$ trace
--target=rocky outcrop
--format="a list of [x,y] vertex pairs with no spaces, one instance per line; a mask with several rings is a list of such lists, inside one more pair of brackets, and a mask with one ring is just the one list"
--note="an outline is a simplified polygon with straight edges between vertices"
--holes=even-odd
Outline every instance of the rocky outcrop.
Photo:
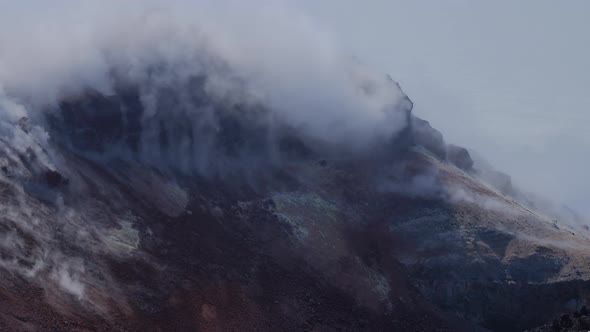
[[570,332],[585,331],[590,330],[590,316],[585,305],[580,310],[576,310],[573,314],[563,314],[549,323],[545,325],[526,331],[528,332]]
[[467,149],[451,144],[447,145],[447,151],[446,155],[449,162],[450,162],[459,168],[465,171],[471,171],[473,168],[474,162],[469,153]]
[[415,116],[412,116],[411,124],[412,128],[413,138],[414,144],[421,146],[442,160],[445,160],[447,152],[446,145],[442,134],[437,130],[432,127],[429,122],[419,118]]

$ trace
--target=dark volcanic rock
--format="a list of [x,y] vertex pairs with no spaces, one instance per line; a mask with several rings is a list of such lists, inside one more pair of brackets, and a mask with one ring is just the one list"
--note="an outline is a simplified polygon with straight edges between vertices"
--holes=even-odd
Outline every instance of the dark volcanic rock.
[[538,327],[527,331],[528,332],[573,332],[586,331],[590,330],[590,317],[585,305],[580,310],[573,313],[573,315],[567,314],[563,314],[556,318],[551,322],[543,326]]
[[67,178],[66,178],[60,173],[56,171],[52,170],[49,170],[45,172],[45,180],[47,184],[48,185],[53,188],[58,187],[64,185],[66,185],[68,182]]
[[422,146],[430,152],[442,160],[446,160],[446,147],[443,136],[440,132],[432,127],[429,122],[421,119],[415,116],[412,116],[411,124],[412,128],[413,138],[415,144]]
[[463,170],[468,171],[472,170],[474,162],[469,153],[467,149],[455,145],[449,144],[447,147],[447,159],[456,166]]

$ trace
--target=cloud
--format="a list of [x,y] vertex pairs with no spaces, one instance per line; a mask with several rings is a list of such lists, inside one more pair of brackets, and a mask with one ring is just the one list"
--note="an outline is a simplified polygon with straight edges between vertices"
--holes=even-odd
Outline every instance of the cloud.
[[57,283],[62,290],[76,297],[80,300],[84,297],[85,286],[80,280],[80,274],[83,274],[84,272],[83,266],[79,265],[80,264],[78,261],[78,265],[74,267],[69,265],[69,263],[62,264],[52,272],[52,277]]
[[[165,64],[168,72],[158,77],[160,87],[185,82],[189,77],[204,74],[208,77],[208,93],[219,98],[236,97],[236,81],[244,82],[248,93],[240,95],[260,102],[272,110],[283,121],[294,127],[301,128],[310,136],[329,142],[361,146],[380,136],[391,136],[406,126],[405,118],[390,110],[402,100],[403,94],[387,77],[362,65],[337,47],[328,33],[307,17],[284,2],[258,1],[245,3],[241,1],[103,1],[99,3],[61,0],[49,6],[41,1],[25,1],[9,5],[0,24],[0,81],[9,97],[27,104],[29,116],[35,118],[34,110],[90,88],[106,95],[113,94],[113,72],[138,85],[144,82],[153,68]],[[6,97],[2,104],[2,112],[23,116],[24,109]],[[142,101],[150,103],[149,89],[145,89]]]

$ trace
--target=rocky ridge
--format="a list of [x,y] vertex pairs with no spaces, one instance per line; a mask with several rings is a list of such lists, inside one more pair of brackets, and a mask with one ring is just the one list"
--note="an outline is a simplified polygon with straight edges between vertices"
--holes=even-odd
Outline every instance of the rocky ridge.
[[[402,112],[409,123],[398,135],[371,147],[366,154],[349,154],[345,148],[334,150],[300,135],[296,129],[285,126],[268,142],[268,126],[256,119],[270,111],[260,105],[220,104],[208,99],[198,79],[192,81],[192,105],[214,107],[215,131],[205,123],[196,136],[181,114],[165,123],[162,117],[149,139],[159,149],[144,151],[146,128],[141,120],[144,110],[137,91],[127,87],[111,97],[92,92],[61,101],[59,107],[48,112],[49,141],[41,141],[35,133],[40,129],[24,118],[16,125],[11,138],[1,140],[0,209],[0,267],[5,277],[0,282],[0,327],[5,330],[140,331],[215,331],[306,330],[337,331],[380,330],[451,331],[468,330],[519,331],[542,325],[547,318],[567,310],[576,310],[587,304],[590,287],[590,254],[587,235],[556,224],[510,195],[513,188],[509,181],[487,181],[466,149],[445,143],[441,133],[411,113],[410,99],[391,112]],[[181,157],[204,139],[211,143],[207,164]],[[180,97],[169,91],[163,105],[177,108]]]

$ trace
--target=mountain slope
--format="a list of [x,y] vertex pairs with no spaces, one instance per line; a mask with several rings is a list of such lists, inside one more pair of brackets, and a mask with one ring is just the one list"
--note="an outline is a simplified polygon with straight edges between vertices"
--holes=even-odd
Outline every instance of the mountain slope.
[[[590,278],[588,238],[539,215],[482,181],[468,151],[446,143],[440,133],[411,113],[412,102],[404,95],[385,109],[386,119],[395,122],[389,136],[378,135],[359,146],[326,140],[286,120],[262,103],[246,103],[216,98],[207,91],[207,77],[189,78],[179,85],[156,87],[155,111],[148,107],[139,88],[126,82],[111,95],[92,90],[62,99],[37,119],[1,123],[6,137],[1,141],[0,264],[4,278],[0,282],[0,327],[7,330],[202,331],[324,331],[393,330],[440,331],[475,330],[516,331],[537,326],[561,311],[575,309],[586,303]],[[386,86],[396,94],[402,90],[389,78]],[[371,97],[371,88],[361,91]]]

